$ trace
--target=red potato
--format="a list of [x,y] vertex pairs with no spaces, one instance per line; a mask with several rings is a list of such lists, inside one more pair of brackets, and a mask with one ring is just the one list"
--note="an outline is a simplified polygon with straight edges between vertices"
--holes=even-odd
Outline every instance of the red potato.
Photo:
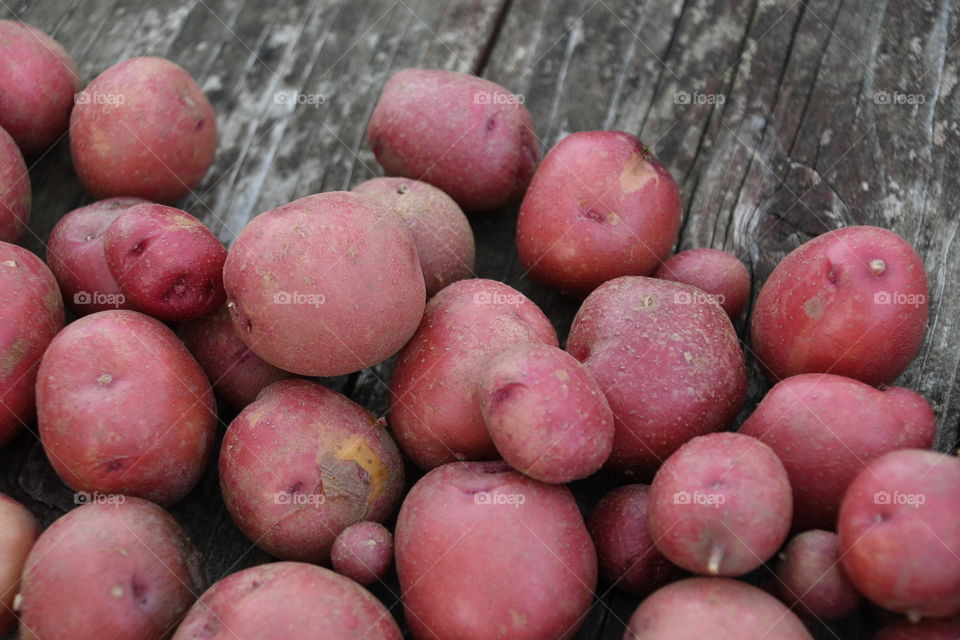
[[623,640],[751,640],[814,640],[798,617],[777,600],[758,588],[738,581],[721,578],[690,578],[665,586],[643,601],[631,617]]
[[669,172],[637,137],[619,131],[588,131],[568,135],[550,150],[534,177],[520,209],[517,230],[517,244],[521,262],[531,276],[544,284],[575,294],[586,294],[608,280],[625,275],[650,276],[668,255],[676,239],[681,219],[681,203],[678,189]]
[[774,386],[740,428],[740,433],[758,438],[775,451],[789,474],[794,497],[794,527],[802,530],[813,527],[834,528],[840,504],[847,486],[869,462],[895,449],[931,447],[936,433],[936,416],[927,401],[915,392],[899,387],[876,388],[846,377],[828,374],[801,374],[787,379]]
[[875,460],[857,476],[847,489],[839,514],[839,534],[843,566],[851,581],[864,596],[880,606],[916,619],[923,617],[948,617],[960,614],[960,558],[956,555],[960,545],[960,514],[956,497],[960,491],[960,459],[950,455],[916,449],[907,449],[889,453]]
[[70,118],[71,155],[77,175],[87,191],[97,199],[119,196],[138,196],[155,202],[172,203],[178,201],[198,186],[212,163],[217,143],[217,126],[211,105],[189,73],[171,61],[155,57],[137,57],[122,61],[100,74],[79,94]]
[[484,368],[499,353],[515,345],[530,343],[558,344],[555,330],[539,308],[521,293],[505,284],[486,279],[469,279],[453,283],[431,299],[427,306],[419,330],[399,354],[390,387],[390,414],[394,434],[402,450],[421,468],[428,469],[456,460],[495,458],[497,452],[483,419],[480,403],[479,384]]
[[58,42],[41,31],[20,21],[0,20],[0,109],[0,127],[9,132],[25,155],[34,155],[44,151],[57,142],[67,131],[70,112],[74,105],[74,95],[80,88],[80,79],[75,62]]
[[649,485],[633,484],[617,488],[606,495],[597,503],[587,520],[587,525],[597,549],[601,577],[610,584],[632,595],[644,595],[679,576],[680,572],[656,547],[648,525]]
[[302,375],[331,376],[352,373],[381,362],[398,351],[414,334],[422,316],[425,302],[425,286],[413,238],[399,218],[373,199],[349,192],[332,192],[309,196],[257,216],[239,233],[227,257],[223,276],[230,310],[239,336],[253,352],[276,367]]
[[277,558],[327,564],[335,538],[349,525],[365,520],[383,522],[392,515],[400,501],[404,484],[403,460],[383,424],[353,401],[318,384],[304,380],[285,380],[270,385],[232,421],[222,444],[219,466],[222,493],[227,509],[241,531],[258,546]]
[[[31,186],[28,170],[24,159],[11,136],[0,127],[0,241],[14,243],[20,239],[29,221],[32,201]],[[0,102],[4,98],[0,90]]]
[[19,591],[20,580],[24,564],[30,551],[41,532],[40,524],[32,514],[20,503],[4,494],[0,493],[0,635],[10,632],[17,623],[17,617],[14,613],[14,600]]
[[38,426],[42,445],[53,468],[66,485],[79,492],[139,496],[165,506],[177,502],[195,486],[202,474],[212,448],[216,423],[216,410],[211,387],[203,371],[171,330],[152,318],[133,311],[117,310],[94,313],[70,324],[54,338],[41,361],[37,381]]
[[763,285],[751,317],[751,341],[758,360],[771,382],[802,373],[827,372],[860,380],[871,385],[891,383],[906,369],[920,348],[925,333],[928,311],[928,289],[923,263],[910,244],[895,233],[871,226],[854,226],[831,231],[804,244],[784,258]]
[[160,640],[167,637],[203,587],[199,555],[174,519],[161,508],[145,500],[119,497],[118,502],[88,504],[69,512],[51,525],[40,537],[27,559],[22,581],[20,609],[22,640]]
[[530,343],[511,348],[493,359],[481,374],[479,389],[481,412],[495,446],[506,462],[526,475],[546,483],[564,483],[590,476],[601,468],[609,456],[613,446],[614,432],[613,416],[601,388],[576,359],[557,347],[545,344]]
[[291,377],[289,373],[271,365],[254,354],[238,336],[229,313],[224,306],[204,318],[180,324],[179,337],[204,370],[211,382],[216,393],[232,407],[239,410],[253,402],[261,391],[274,382]]
[[750,293],[750,275],[746,267],[739,259],[727,252],[714,249],[704,248],[683,251],[667,259],[656,271],[654,277],[689,284],[697,287],[709,296],[714,297],[731,319],[735,321],[746,307]]
[[37,377],[37,368],[41,358],[51,341],[64,324],[63,304],[56,281],[44,263],[32,253],[16,245],[0,242],[0,361],[3,365],[0,369],[0,447],[6,444],[34,417],[36,404],[34,390]]
[[901,620],[884,627],[874,640],[957,640],[960,636],[960,618],[953,618],[946,620],[925,620],[914,623],[908,620]]
[[111,309],[128,309],[132,307],[109,270],[104,251],[104,235],[112,222],[122,213],[131,207],[148,202],[139,198],[122,197],[102,200],[71,211],[59,220],[51,232],[47,246],[46,261],[58,282],[66,304],[78,316]]
[[109,270],[123,293],[136,309],[167,322],[191,320],[205,316],[224,304],[226,297],[223,285],[223,269],[227,251],[213,233],[193,216],[176,208],[150,203],[144,203],[128,208],[116,217],[103,235],[103,246]]
[[352,191],[376,198],[400,217],[413,236],[425,282],[427,299],[452,282],[471,277],[475,263],[475,246],[473,233],[468,220],[454,200],[439,189],[427,183],[403,178],[372,178],[356,187]]
[[335,571],[363,585],[374,583],[383,577],[393,560],[393,535],[382,525],[376,522],[364,521],[349,526],[340,533],[334,542],[331,553],[332,565]]
[[460,206],[469,211],[488,211],[497,209],[520,198],[530,181],[540,157],[533,121],[520,96],[516,96],[497,84],[471,75],[442,70],[404,69],[393,75],[385,85],[368,123],[367,136],[375,156],[388,175],[422,180],[435,186],[451,196]]
[[402,640],[401,632],[387,609],[371,594],[355,583],[324,568],[296,562],[278,562],[252,567],[224,578],[207,590],[190,610],[171,640],[390,640]]
[[670,454],[691,438],[727,427],[738,413],[746,394],[746,371],[743,355],[730,320],[715,301],[695,299],[700,290],[688,285],[643,277],[620,277],[601,286],[586,299],[574,319],[566,349],[586,367],[604,391],[615,418],[615,441],[608,468],[648,478]]
[[592,602],[597,573],[595,550],[572,495],[564,486],[543,484],[519,474],[503,462],[470,462],[447,464],[428,473],[410,490],[401,508],[396,527],[396,561],[406,619],[413,637],[419,640],[566,640],[574,637]]
[[658,549],[675,564],[694,573],[719,576],[741,576],[757,568],[774,555],[784,542],[790,529],[792,501],[787,473],[773,451],[759,440],[736,433],[716,433],[695,438],[683,446],[666,461],[654,478],[649,497],[649,528]]
[[799,534],[790,540],[781,554],[776,568],[778,595],[790,608],[798,613],[820,620],[836,620],[848,616],[857,608],[862,598],[850,582],[841,564],[838,536],[834,533],[821,530],[810,530]]

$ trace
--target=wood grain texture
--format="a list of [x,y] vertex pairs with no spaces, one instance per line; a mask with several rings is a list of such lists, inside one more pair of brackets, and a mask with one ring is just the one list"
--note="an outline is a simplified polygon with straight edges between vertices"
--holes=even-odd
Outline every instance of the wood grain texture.
[[[0,1],[0,17],[22,19],[54,35],[77,59],[84,82],[123,58],[138,55],[165,55],[190,71],[210,97],[217,113],[220,141],[215,167],[184,205],[227,242],[255,214],[312,192],[348,188],[380,172],[364,140],[365,123],[386,77],[402,67],[417,66],[477,72],[523,96],[534,117],[544,150],[572,131],[615,127],[639,135],[671,170],[682,190],[685,215],[678,248],[715,247],[733,252],[746,262],[754,278],[754,295],[777,262],[802,243],[830,229],[852,224],[873,224],[894,230],[914,243],[926,263],[931,289],[931,323],[920,355],[898,383],[924,393],[938,412],[940,450],[956,449],[960,410],[960,249],[957,245],[960,161],[960,0],[882,0],[875,2],[804,0],[407,0],[271,2],[267,0],[173,0],[160,4],[139,0]],[[213,464],[200,487],[172,511],[206,556],[208,580],[269,560],[236,530],[222,506]],[[477,275],[507,281],[541,305],[564,338],[579,302],[538,286],[523,275],[513,243],[516,206],[501,212],[470,217],[478,239]],[[25,501],[47,524],[72,506],[72,496],[52,474],[33,435],[28,432],[0,453],[0,490]],[[34,191],[33,221],[26,245],[38,253],[57,219],[88,200],[73,174],[64,141],[30,167]],[[619,639],[636,600],[602,588],[579,638]],[[393,364],[388,363],[330,383],[380,415],[386,411],[386,384]],[[862,620],[814,628],[821,638],[869,638]],[[585,507],[607,487],[597,481],[576,484],[574,492]],[[748,412],[767,389],[752,359]],[[374,590],[390,607],[396,607],[396,583],[394,577]],[[313,97],[310,105],[289,99],[296,93]],[[738,326],[746,348],[746,326]]]

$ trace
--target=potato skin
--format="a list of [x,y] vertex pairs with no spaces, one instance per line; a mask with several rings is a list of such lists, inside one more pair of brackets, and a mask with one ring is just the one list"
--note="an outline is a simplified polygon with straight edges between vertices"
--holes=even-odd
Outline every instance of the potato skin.
[[196,218],[182,210],[158,204],[144,203],[128,208],[115,218],[104,235],[104,251],[109,269],[123,293],[136,309],[166,322],[190,320],[205,316],[224,304],[226,297],[223,285],[223,266],[228,252],[213,233]]
[[430,471],[410,490],[401,508],[396,527],[396,560],[406,618],[413,637],[419,640],[495,640],[566,640],[574,636],[592,602],[597,570],[595,550],[572,495],[565,486],[542,484],[511,469],[505,462],[455,462]]
[[716,297],[719,304],[733,321],[737,320],[746,307],[750,293],[750,275],[745,265],[736,257],[724,251],[707,248],[701,248],[680,252],[668,258],[656,271],[654,275],[658,278],[693,285],[704,291],[707,295]]
[[198,186],[212,163],[217,143],[217,129],[214,113],[208,100],[188,72],[171,61],[155,57],[135,57],[121,62],[103,72],[80,93],[70,118],[70,147],[75,169],[86,190],[97,199],[119,196],[138,196],[154,202],[175,203]]
[[80,79],[75,62],[58,42],[40,30],[17,20],[0,20],[0,58],[5,62],[0,68],[0,126],[10,134],[25,155],[34,155],[46,150],[67,132],[70,113],[74,105],[74,94],[80,89]]
[[915,623],[908,620],[899,620],[884,627],[874,640],[955,640],[960,637],[960,618],[953,618],[945,620],[926,619]]
[[917,449],[906,449],[889,453],[871,462],[850,484],[841,505],[838,530],[844,569],[852,582],[865,597],[887,609],[914,617],[947,617],[960,614],[960,562],[955,553],[960,547],[960,516],[956,497],[960,491],[960,460],[954,456]]
[[339,534],[334,542],[331,553],[332,566],[336,572],[364,585],[373,583],[383,577],[393,560],[393,536],[382,524],[369,521],[362,521],[347,527]]
[[707,638],[714,640],[813,640],[811,636],[799,619],[781,603],[763,591],[746,583],[724,578],[700,578],[682,580],[665,586],[643,601],[631,617],[624,640],[700,640]]
[[848,579],[840,561],[839,538],[835,533],[821,530],[809,530],[799,534],[790,540],[780,555],[776,569],[778,595],[796,613],[820,620],[834,620],[843,618],[852,613],[860,603],[860,596]]
[[13,629],[17,621],[17,617],[13,611],[14,598],[19,591],[19,585],[24,564],[31,549],[41,532],[40,524],[28,509],[12,498],[0,492],[0,635],[5,634]]
[[272,640],[282,638],[286,640],[401,640],[402,636],[388,610],[371,594],[355,583],[324,568],[296,562],[276,562],[252,567],[230,575],[211,586],[190,610],[171,640]]
[[380,420],[343,395],[306,380],[290,379],[271,384],[233,420],[223,441],[219,465],[221,488],[227,508],[240,530],[257,545],[277,558],[327,564],[335,537],[348,526],[362,520],[384,521],[392,515],[400,500],[405,480],[400,453]]
[[773,556],[784,542],[790,529],[792,500],[787,473],[774,452],[760,441],[738,433],[716,433],[695,438],[678,449],[664,464],[654,478],[649,497],[649,528],[658,549],[671,561],[683,568],[702,575],[737,576],[748,573]]
[[772,388],[740,429],[740,433],[758,438],[775,451],[789,474],[794,497],[794,526],[800,530],[815,527],[834,529],[838,510],[846,488],[867,463],[890,451],[906,448],[931,448],[936,432],[936,416],[927,401],[917,393],[901,387],[887,387],[880,390],[850,378],[829,374],[801,374],[782,381]]
[[32,201],[31,184],[26,164],[12,137],[0,127],[0,241],[14,243],[20,239],[29,222]]
[[168,636],[171,629],[192,604],[196,594],[203,588],[199,555],[174,519],[159,507],[145,500],[128,497],[118,504],[91,503],[70,511],[51,525],[40,537],[27,559],[21,590],[21,640],[160,640]]
[[41,360],[37,381],[38,424],[41,442],[51,464],[64,483],[76,491],[143,497],[166,507],[186,495],[199,480],[211,451],[216,427],[216,410],[212,390],[204,373],[172,331],[158,321],[135,311],[117,310],[95,313],[73,322],[55,337]]
[[63,302],[54,277],[44,263],[32,253],[16,245],[0,242],[0,364],[0,395],[3,399],[0,409],[0,448],[10,441],[35,415],[36,402],[34,392],[39,362],[51,341],[64,324]]
[[648,524],[649,486],[644,484],[632,484],[617,488],[605,495],[594,507],[587,520],[587,525],[597,549],[601,577],[611,585],[633,595],[645,595],[680,575],[681,571],[656,549]]
[[746,371],[743,354],[729,318],[715,302],[698,300],[699,290],[689,285],[643,277],[627,276],[607,282],[587,297],[574,319],[566,349],[583,364],[604,390],[615,418],[615,445],[607,466],[613,470],[648,478],[673,451],[695,436],[722,429],[734,420],[746,396]]
[[491,359],[511,346],[533,342],[557,346],[556,332],[540,309],[520,292],[502,283],[484,279],[467,279],[452,284],[430,299],[416,334],[400,353],[390,386],[390,414],[394,434],[402,450],[421,468],[428,469],[459,459],[483,459],[496,457],[497,453],[482,416],[479,397],[479,377]]
[[104,235],[112,222],[123,212],[133,206],[148,202],[140,198],[118,197],[98,201],[71,211],[58,221],[52,230],[47,244],[46,261],[57,280],[67,306],[78,316],[111,309],[132,309],[132,303],[126,299],[108,267],[104,250]]
[[613,417],[602,389],[576,359],[557,347],[544,344],[531,343],[511,348],[493,359],[485,368],[481,376],[479,390],[481,411],[491,437],[498,451],[511,466],[528,476],[547,483],[564,483],[590,476],[601,468],[612,451],[614,434]]
[[588,131],[570,134],[549,151],[534,177],[521,205],[517,229],[517,244],[521,262],[533,278],[548,286],[576,294],[586,294],[608,280],[625,275],[650,276],[668,255],[676,239],[681,219],[680,193],[669,172],[638,138],[620,131]]
[[368,123],[367,136],[373,152],[387,175],[418,179],[432,184],[451,196],[460,206],[469,211],[492,211],[519,199],[530,181],[540,157],[533,121],[522,101],[501,86],[476,76],[443,70],[405,69],[393,75],[385,85]]
[[397,352],[414,334],[422,316],[425,302],[425,287],[414,241],[402,222],[384,206],[364,196],[347,192],[330,192],[306,197],[257,216],[237,235],[224,265],[224,283],[238,336],[259,356],[280,369],[307,376],[332,376],[355,372],[380,362]]
[[907,368],[919,349],[926,329],[929,296],[923,263],[910,244],[895,233],[872,226],[855,226],[835,230],[813,239],[790,253],[775,269],[761,289],[751,317],[751,342],[758,361],[771,382],[802,373],[828,372],[853,378],[875,386],[892,382]]
[[475,264],[475,241],[469,221],[454,200],[439,189],[425,182],[401,178],[382,177],[369,180],[353,188],[354,192],[374,197],[398,215],[413,236],[425,282],[427,299],[452,282],[471,277]]

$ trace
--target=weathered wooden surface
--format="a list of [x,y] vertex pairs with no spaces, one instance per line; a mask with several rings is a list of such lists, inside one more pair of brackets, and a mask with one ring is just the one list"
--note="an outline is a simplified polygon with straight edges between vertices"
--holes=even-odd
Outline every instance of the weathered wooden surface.
[[[671,170],[682,189],[686,216],[678,248],[710,246],[735,252],[750,266],[756,290],[781,257],[806,240],[843,224],[876,224],[896,231],[914,243],[927,265],[932,297],[930,326],[921,354],[899,383],[920,390],[938,410],[940,450],[955,449],[960,410],[956,387],[960,362],[960,251],[957,246],[960,198],[960,82],[960,1],[698,0],[406,0],[275,2],[271,0],[23,0],[0,3],[0,17],[21,19],[52,33],[76,57],[85,81],[124,57],[164,55],[190,70],[214,103],[221,137],[216,163],[200,189],[183,204],[228,242],[254,214],[309,193],[349,187],[379,172],[362,134],[382,82],[397,68],[420,66],[477,72],[524,96],[545,149],[576,129],[618,128],[640,135]],[[206,556],[209,580],[269,559],[236,531],[219,498],[214,465],[200,487],[172,511]],[[512,246],[514,209],[472,218],[478,241],[477,275],[508,281],[539,302],[564,336],[578,304],[525,279]],[[72,494],[52,475],[33,434],[25,434],[0,454],[0,489],[26,502],[47,524],[72,505]],[[28,247],[43,255],[43,243],[59,216],[88,201],[72,172],[66,143],[31,164],[35,207]],[[579,638],[619,638],[636,601],[602,588]],[[383,413],[389,364],[331,383],[375,411]],[[868,637],[856,620],[814,630],[823,638]],[[392,579],[374,590],[396,613],[396,581]],[[750,408],[767,389],[751,362]],[[293,90],[317,97],[318,105],[294,104],[277,97]],[[603,489],[599,483],[582,483],[574,489],[585,504]]]

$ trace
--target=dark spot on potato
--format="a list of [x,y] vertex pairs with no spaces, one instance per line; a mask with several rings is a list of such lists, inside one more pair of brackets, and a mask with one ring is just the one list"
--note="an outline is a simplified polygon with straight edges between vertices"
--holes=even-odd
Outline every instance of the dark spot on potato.
[[592,208],[583,206],[578,206],[581,216],[598,223],[606,222],[606,216]]
[[105,471],[110,472],[114,472],[119,470],[123,468],[124,464],[122,460],[116,459],[117,460],[112,460],[105,464],[104,467]]
[[305,484],[301,481],[297,481],[289,486],[286,492],[292,494],[299,493],[303,486]]
[[485,127],[488,132],[493,130],[496,126],[497,122],[497,115],[495,114],[489,117],[485,123]]
[[145,251],[147,247],[148,243],[148,239],[144,238],[132,246],[129,252],[131,255],[138,256],[142,255]]
[[494,392],[492,400],[494,405],[499,405],[508,401],[514,397],[527,387],[521,383],[510,383],[501,387]]
[[202,118],[198,120],[195,126],[195,131],[199,131],[203,128],[205,124],[205,120]]
[[204,624],[201,630],[202,634],[203,635],[199,637],[213,637],[219,633],[220,627],[220,623],[215,619],[211,618]]
[[131,580],[131,588],[134,601],[142,606],[147,604],[148,601],[147,596],[147,585],[135,576],[133,576]]
[[256,580],[251,581],[250,586],[251,590],[254,590],[259,588],[262,584],[260,580]]

